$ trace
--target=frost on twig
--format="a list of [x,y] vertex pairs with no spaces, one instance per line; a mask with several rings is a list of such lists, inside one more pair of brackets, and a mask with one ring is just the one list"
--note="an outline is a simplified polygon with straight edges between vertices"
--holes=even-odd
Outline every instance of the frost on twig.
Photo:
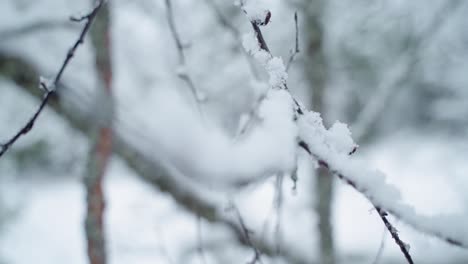
[[65,58],[60,68],[54,78],[50,81],[45,81],[45,79],[41,79],[39,84],[42,90],[46,91],[40,104],[36,111],[33,114],[25,125],[13,136],[4,143],[0,144],[0,158],[9,150],[11,146],[17,142],[22,136],[30,132],[34,125],[37,119],[40,115],[49,101],[56,95],[56,89],[57,85],[61,79],[63,74],[65,70],[69,64],[79,46],[84,43],[84,39],[90,28],[92,23],[98,12],[105,2],[105,0],[100,0],[93,10],[88,14],[84,16],[77,19],[71,19],[74,21],[86,21],[80,34],[78,38],[74,43],[67,53]]

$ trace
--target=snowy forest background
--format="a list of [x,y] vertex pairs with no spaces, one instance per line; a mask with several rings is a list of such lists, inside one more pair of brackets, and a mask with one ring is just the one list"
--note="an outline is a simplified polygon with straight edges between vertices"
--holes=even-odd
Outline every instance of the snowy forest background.
[[[332,263],[406,263],[401,251],[385,228],[372,204],[361,194],[323,169],[315,169],[313,160],[300,150],[297,155],[297,168],[287,173],[271,173],[252,180],[243,174],[262,170],[269,161],[277,159],[282,163],[283,142],[272,140],[253,141],[234,154],[224,146],[225,139],[242,140],[263,121],[254,115],[251,125],[243,126],[268,86],[268,78],[263,67],[244,50],[242,34],[252,32],[248,17],[234,1],[210,0],[112,0],[100,10],[84,44],[78,50],[57,87],[59,91],[49,102],[33,129],[0,158],[0,264],[59,263],[88,263],[85,222],[90,175],[103,176],[105,249],[108,263]],[[296,33],[294,15],[298,15],[298,52],[288,68],[288,86],[292,94],[307,108],[321,113],[327,128],[338,120],[348,125],[358,148],[352,158],[385,172],[388,182],[398,188],[404,202],[413,206],[418,213],[429,217],[447,214],[457,216],[439,224],[451,231],[458,230],[461,241],[468,242],[468,162],[468,19],[468,2],[461,0],[408,1],[392,0],[264,0],[272,19],[262,29],[273,56],[282,57],[286,66],[295,50]],[[73,22],[68,18],[87,14],[94,4],[94,0],[0,0],[0,143],[14,135],[33,114],[41,100],[40,77],[53,78],[83,27],[84,22]],[[468,263],[468,250],[416,230],[404,220],[390,215],[389,219],[398,230],[416,263]],[[107,155],[100,149],[107,127],[112,131],[112,153],[101,168],[98,161]]]

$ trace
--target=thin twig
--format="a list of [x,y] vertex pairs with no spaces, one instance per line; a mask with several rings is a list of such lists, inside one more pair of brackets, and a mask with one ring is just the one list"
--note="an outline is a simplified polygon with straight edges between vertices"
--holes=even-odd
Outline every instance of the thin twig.
[[[388,213],[383,209],[379,206],[375,205],[372,201],[369,200],[373,205],[378,213],[385,226],[390,233],[394,239],[396,243],[400,248],[401,251],[407,260],[409,264],[413,264],[414,263],[409,252],[408,244],[401,240],[397,232],[397,229],[387,220]],[[317,160],[319,165],[324,168],[328,170],[334,175],[352,187],[357,191],[362,193],[362,190],[358,187],[356,183],[339,172],[330,167],[330,166],[327,162],[320,158],[312,152],[309,146],[304,141],[300,141],[299,146],[306,151],[309,155]],[[391,213],[395,215],[399,215],[393,212]]]
[[258,80],[260,77],[260,75],[257,70],[251,57],[246,50],[242,48],[242,35],[240,31],[233,24],[229,19],[225,17],[219,8],[214,2],[213,0],[206,0],[204,1],[208,4],[215,14],[218,21],[220,25],[227,29],[228,33],[229,31],[237,43],[238,47],[240,47],[241,51],[245,58],[249,66],[251,72],[254,78]]
[[248,246],[252,248],[254,252],[254,256],[252,260],[247,263],[249,264],[262,263],[261,258],[261,253],[260,251],[252,242],[250,235],[252,231],[248,229],[242,217],[238,208],[232,202],[231,209],[233,210],[242,230],[244,238]]
[[294,60],[296,56],[300,51],[299,46],[299,34],[298,23],[298,19],[297,10],[294,14],[295,30],[295,46],[293,50],[291,50],[291,55],[286,66],[286,72],[288,72],[290,67],[294,61]]
[[376,255],[372,263],[373,264],[378,264],[383,254],[384,249],[385,247],[385,243],[387,234],[387,230],[385,226],[383,232],[380,245]]
[[201,263],[203,264],[207,264],[207,262],[205,254],[204,245],[202,235],[202,220],[200,215],[195,216],[197,217],[197,249]]
[[[264,26],[265,25],[258,21],[250,21],[252,28],[254,29],[255,35],[259,44],[260,48],[262,49],[272,56],[268,46],[264,38],[261,29],[260,31],[260,26]],[[256,112],[258,108],[266,97],[266,92],[259,97],[254,106],[249,112],[247,122],[241,127],[237,136],[244,134],[252,123]],[[295,98],[293,98],[293,100],[296,106],[296,111],[302,114],[302,112],[301,108],[299,104]],[[288,90],[288,86],[285,82],[285,89]],[[296,50],[299,50],[298,45],[297,43],[296,46]],[[243,7],[243,2],[241,2],[241,7]]]
[[284,175],[278,175],[276,179],[276,194],[275,200],[276,218],[276,222],[275,227],[274,234],[276,245],[276,255],[280,255],[281,251],[281,247],[282,243],[281,238],[282,238],[281,233],[281,219],[282,215],[283,195],[283,183]]
[[180,79],[184,81],[189,88],[192,94],[195,101],[196,106],[201,116],[202,114],[201,104],[203,100],[200,95],[195,86],[195,84],[188,72],[186,60],[185,49],[186,48],[182,41],[178,32],[176,26],[172,4],[171,0],[165,0],[165,3],[167,11],[167,19],[172,37],[176,45],[177,50],[179,59],[179,65],[180,69],[177,73]]
[[385,226],[395,241],[395,243],[399,246],[401,251],[404,255],[409,264],[413,264],[414,262],[412,259],[411,255],[409,253],[409,244],[403,242],[399,236],[398,231],[389,221],[387,218],[388,215],[386,211],[382,210],[380,207],[376,206],[375,207],[379,215]]
[[58,72],[53,80],[52,84],[41,82],[40,85],[43,89],[45,93],[41,102],[39,106],[27,123],[12,137],[4,143],[0,145],[0,158],[10,149],[12,145],[16,143],[20,138],[30,132],[34,125],[37,119],[40,115],[50,99],[56,95],[56,88],[63,74],[69,63],[74,56],[75,52],[80,45],[84,43],[84,39],[90,28],[92,23],[98,12],[105,2],[105,0],[100,0],[94,9],[81,20],[87,20],[78,38],[73,45],[68,51],[64,60]]
[[434,43],[433,39],[441,34],[440,33],[451,20],[449,14],[461,6],[466,1],[460,0],[448,1],[440,8],[437,11],[433,18],[420,35],[421,37],[412,40],[408,46],[395,60],[393,68],[385,74],[384,78],[379,84],[375,91],[369,98],[364,106],[360,109],[352,126],[354,139],[359,143],[367,136],[372,133],[372,127],[379,121],[382,114],[389,109],[389,104],[393,103],[391,99],[396,97],[399,93],[405,87],[404,83],[408,81],[414,75],[417,70],[417,66],[421,59],[420,51],[425,49],[430,44]]

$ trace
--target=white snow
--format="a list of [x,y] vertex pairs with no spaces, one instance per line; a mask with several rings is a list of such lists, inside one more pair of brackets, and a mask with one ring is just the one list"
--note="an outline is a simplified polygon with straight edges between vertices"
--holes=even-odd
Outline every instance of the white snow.
[[268,74],[269,78],[269,84],[272,88],[279,89],[284,89],[285,87],[288,76],[282,59],[278,57],[274,57],[266,51],[261,49],[254,32],[250,32],[243,35],[243,43],[244,49],[258,61],[259,64],[265,68]]
[[[298,255],[312,258],[317,255],[315,217],[312,207],[313,200],[311,171],[304,170],[304,160],[296,161],[297,135],[305,139],[315,153],[330,163],[331,167],[356,182],[361,190],[374,202],[398,213],[404,222],[396,226],[420,263],[442,263],[457,258],[467,261],[468,253],[416,232],[404,223],[431,232],[443,232],[463,241],[468,239],[466,228],[466,172],[465,149],[450,150],[460,142],[446,138],[437,145],[432,138],[402,136],[385,144],[377,145],[361,156],[360,151],[353,158],[346,155],[356,146],[345,124],[337,123],[327,130],[323,125],[319,114],[311,112],[298,120],[299,129],[293,121],[294,112],[290,95],[282,89],[287,79],[282,60],[261,50],[253,32],[244,38],[244,47],[266,68],[269,82],[245,85],[245,65],[229,56],[230,41],[213,37],[222,29],[215,29],[197,1],[187,1],[180,11],[206,17],[194,21],[188,16],[180,26],[189,32],[195,27],[201,31],[190,35],[194,37],[187,68],[177,68],[163,20],[164,11],[156,5],[156,14],[138,9],[138,2],[117,1],[113,4],[115,53],[115,89],[118,116],[117,125],[126,140],[142,148],[153,158],[163,157],[181,172],[179,178],[190,177],[202,186],[250,181],[278,173],[291,173],[299,162],[299,181],[297,195],[292,195],[291,182],[285,177],[282,218],[282,237],[285,245]],[[23,196],[23,206],[0,236],[0,255],[13,263],[85,263],[85,254],[82,222],[84,203],[83,191],[80,180],[70,179],[36,181],[29,179],[49,172],[42,167],[17,176],[25,180],[12,180],[16,170],[7,157],[1,164],[2,171],[0,195],[11,201]],[[106,216],[111,263],[200,263],[196,251],[196,217],[185,212],[172,199],[143,183],[119,161],[114,160],[110,166],[105,188],[108,205]],[[339,254],[344,258],[352,254],[372,259],[384,228],[368,201],[354,190],[340,183],[337,191],[334,223]],[[193,72],[196,80],[205,79],[200,88],[217,103],[212,112],[223,113],[235,108],[245,111],[249,94],[245,91],[253,88],[254,98],[265,97],[259,105],[254,126],[241,137],[234,139],[218,124],[201,122],[178,87],[174,73]],[[65,53],[77,32],[59,31],[27,36],[0,44],[0,48],[21,55],[45,71],[45,75],[53,74]],[[87,142],[69,130],[63,130],[64,122],[47,110],[39,123],[18,147],[43,138],[53,140],[54,157],[64,160],[63,153],[70,153],[75,162],[85,160]],[[265,219],[274,219],[270,212],[273,189],[272,178],[233,194],[249,227],[259,234]],[[24,25],[31,21],[17,22],[23,13],[16,6],[27,5],[25,17],[48,18],[50,7],[61,6],[52,14],[62,19],[87,8],[69,8],[70,1],[46,0],[40,2],[14,1],[1,1],[3,27]],[[0,113],[1,135],[8,135],[26,119],[36,103],[3,79],[0,83],[2,109]],[[214,224],[202,222],[204,242],[224,257],[223,262],[209,254],[210,263],[238,263],[251,255],[248,249],[238,247],[232,234]],[[88,45],[81,48],[66,74],[76,87],[74,91],[78,103],[89,97],[95,81],[92,50]],[[251,0],[246,3],[250,19],[265,19],[268,4]],[[400,253],[388,235],[385,259],[400,260]],[[213,197],[201,188],[199,195],[218,205],[225,203],[224,193]],[[207,40],[216,40],[218,45],[205,45]],[[181,181],[181,189],[194,183]],[[388,174],[372,170],[377,166]],[[285,29],[278,23],[278,31]]]
[[268,5],[269,5],[268,0],[245,0],[242,4],[242,8],[247,15],[250,21],[255,22],[253,23],[261,24],[265,23],[269,14],[269,10]]
[[[299,130],[300,136],[308,145],[313,154],[313,158],[325,161],[329,166],[331,170],[341,175],[355,183],[358,190],[377,206],[380,206],[396,216],[399,219],[408,224],[417,230],[440,237],[456,240],[468,246],[468,230],[464,229],[462,224],[468,217],[467,213],[459,214],[441,214],[434,216],[429,216],[418,213],[414,207],[406,203],[402,199],[401,194],[398,188],[387,181],[385,174],[368,166],[366,162],[356,160],[350,157],[347,152],[339,152],[338,149],[343,149],[343,146],[337,145],[326,137],[328,131],[324,127],[321,119],[317,113],[312,112],[307,114],[299,119]],[[338,143],[343,141],[349,143],[349,131],[341,126],[341,129],[334,129],[333,138],[338,138]],[[345,143],[345,145],[349,150],[350,145]]]
[[280,90],[271,90],[264,101],[260,105],[258,114],[259,122],[250,132],[239,138],[234,140],[217,128],[208,126],[198,121],[196,114],[188,108],[182,106],[180,95],[166,93],[164,102],[158,104],[159,112],[168,112],[172,115],[156,115],[153,120],[159,127],[155,135],[160,141],[158,149],[163,153],[167,160],[171,161],[182,173],[190,177],[208,180],[213,184],[224,184],[245,182],[278,173],[286,173],[291,171],[295,166],[296,139],[297,129],[293,119],[293,109],[290,96],[287,92]]

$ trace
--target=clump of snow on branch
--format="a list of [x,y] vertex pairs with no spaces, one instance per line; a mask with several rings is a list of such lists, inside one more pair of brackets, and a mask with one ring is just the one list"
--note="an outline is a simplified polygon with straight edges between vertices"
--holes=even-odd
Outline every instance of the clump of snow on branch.
[[338,155],[343,155],[347,156],[356,146],[351,137],[351,133],[348,128],[347,125],[340,122],[337,122],[328,130],[324,127],[322,119],[319,113],[312,111],[303,116],[298,120],[300,129],[300,138],[304,139],[308,143],[309,147],[327,155],[326,153],[332,153]]
[[272,88],[281,89],[285,88],[286,83],[288,76],[287,72],[282,59],[278,57],[274,57],[269,53],[261,48],[256,37],[254,32],[244,34],[243,39],[243,43],[244,49],[260,63],[266,70],[269,76],[269,84]]
[[353,182],[355,188],[365,195],[374,205],[384,208],[384,209],[420,231],[446,239],[457,241],[464,245],[468,245],[468,230],[461,231],[459,223],[460,219],[466,219],[466,216],[460,215],[450,215],[428,216],[419,214],[412,206],[405,203],[402,198],[400,191],[393,185],[387,182],[386,175],[380,171],[369,168],[366,163],[353,159],[349,154],[356,146],[350,137],[350,133],[345,124],[337,123],[327,130],[323,125],[322,119],[318,113],[310,112],[303,116],[299,116],[298,122],[300,139],[304,141],[308,146],[312,156],[319,162],[325,162],[332,172],[347,181]]
[[243,11],[247,14],[248,18],[250,21],[259,25],[265,25],[269,22],[271,14],[268,8],[267,9],[268,4],[268,0],[248,0],[246,1],[242,1],[241,4]]
[[[317,165],[326,166],[331,172],[351,185],[366,196],[374,206],[381,207],[420,231],[437,236],[447,241],[456,241],[457,244],[468,245],[468,230],[461,233],[458,225],[446,225],[464,217],[460,216],[441,215],[436,218],[418,214],[413,207],[404,203],[399,190],[387,182],[385,174],[376,170],[369,169],[367,164],[354,160],[349,156],[358,147],[353,141],[349,130],[345,124],[337,122],[329,130],[324,127],[320,114],[312,112],[297,116],[299,140],[307,145],[306,149],[312,157],[318,161]],[[287,74],[281,59],[273,57],[265,47],[261,47],[260,39],[253,32],[243,36],[243,45],[246,51],[250,54],[265,68],[269,75],[269,83],[272,88],[288,91],[286,86]],[[259,25],[256,21],[259,11],[264,10],[257,2],[249,2],[251,6],[244,4],[244,9],[252,23]]]

